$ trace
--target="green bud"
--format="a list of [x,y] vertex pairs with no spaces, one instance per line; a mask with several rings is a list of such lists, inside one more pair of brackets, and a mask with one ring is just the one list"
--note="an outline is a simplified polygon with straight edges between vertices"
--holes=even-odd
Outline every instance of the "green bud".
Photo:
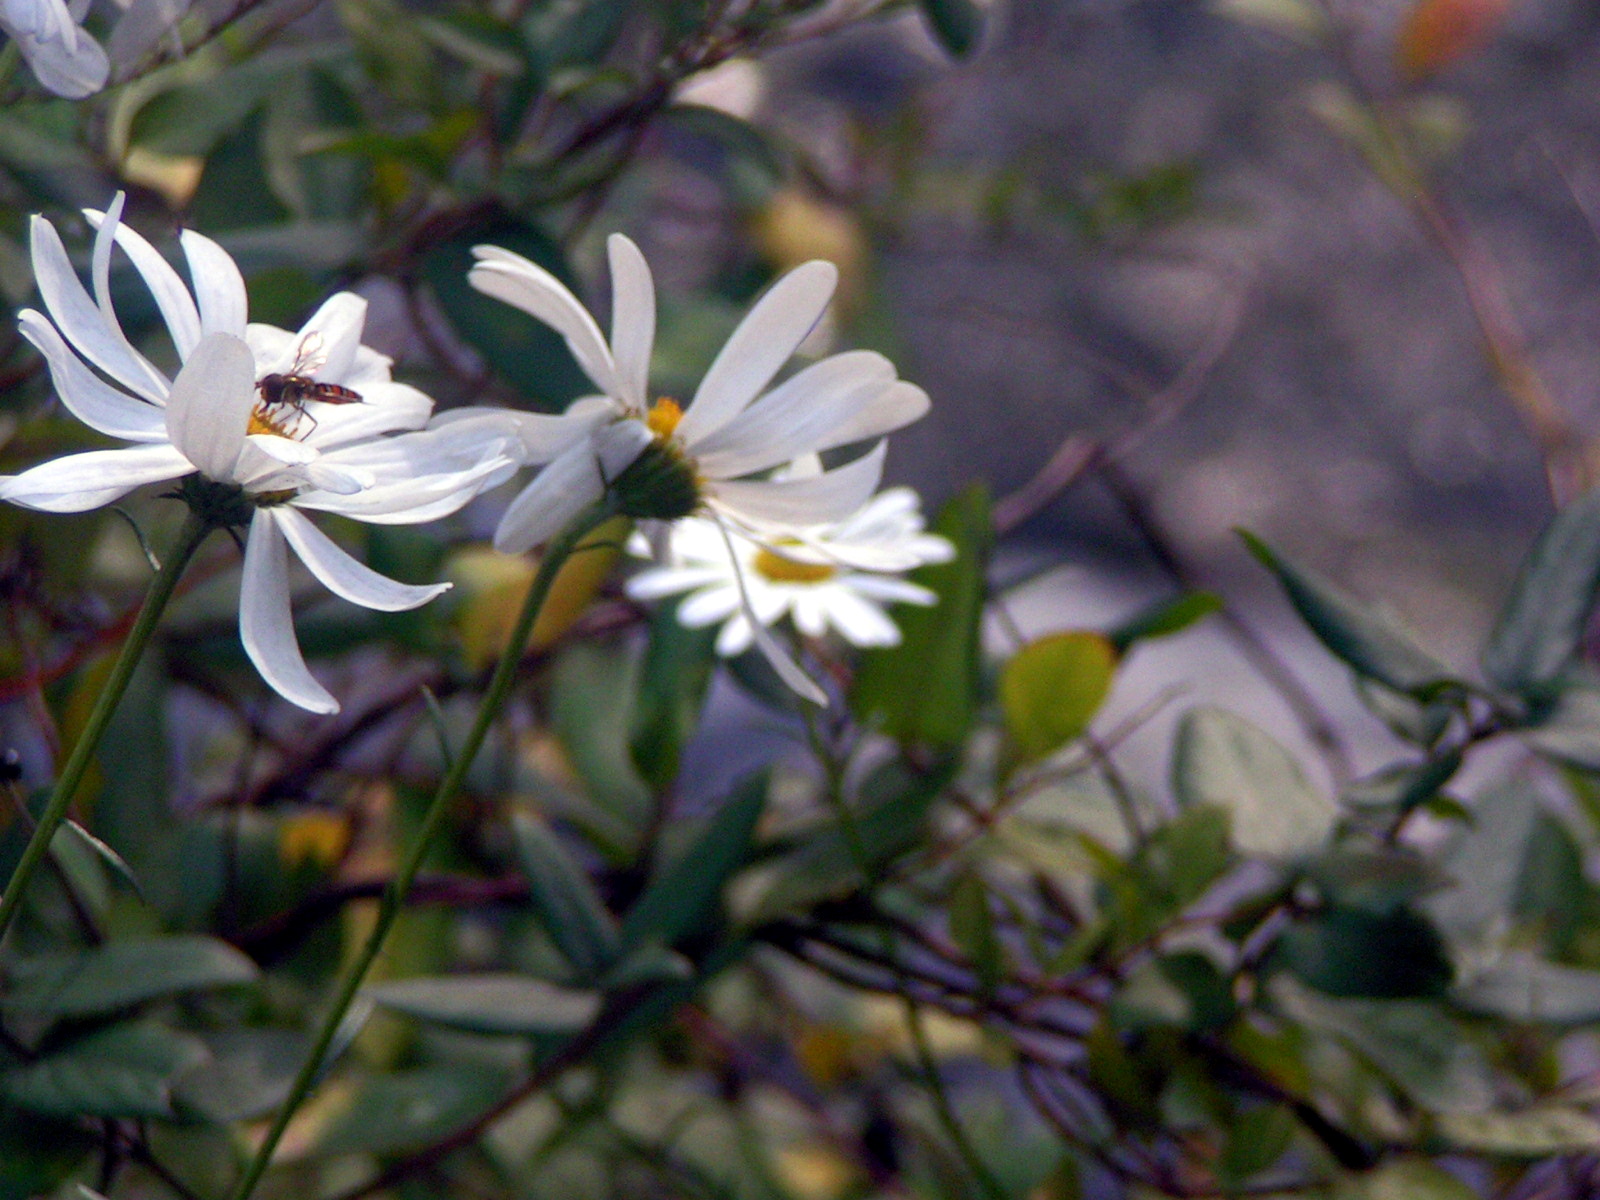
[[610,485],[618,513],[638,519],[674,520],[691,515],[699,508],[701,499],[699,482],[690,462],[669,443],[658,440],[648,445],[638,456]]

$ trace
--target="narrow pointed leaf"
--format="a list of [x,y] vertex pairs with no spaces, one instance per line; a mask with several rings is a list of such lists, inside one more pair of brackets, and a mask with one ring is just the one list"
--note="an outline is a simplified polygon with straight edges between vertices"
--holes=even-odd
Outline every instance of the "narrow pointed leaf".
[[618,932],[616,923],[590,881],[545,824],[526,813],[516,813],[511,820],[520,859],[530,884],[530,903],[541,925],[563,956],[584,977],[602,972],[615,958],[618,947]]

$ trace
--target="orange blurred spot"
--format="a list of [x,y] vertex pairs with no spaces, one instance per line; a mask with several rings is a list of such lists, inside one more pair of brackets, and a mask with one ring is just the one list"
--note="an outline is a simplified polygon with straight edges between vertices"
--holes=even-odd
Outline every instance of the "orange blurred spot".
[[1493,35],[1509,8],[1510,0],[1418,0],[1399,32],[1396,49],[1396,66],[1407,80],[1416,81],[1435,74],[1482,47]]

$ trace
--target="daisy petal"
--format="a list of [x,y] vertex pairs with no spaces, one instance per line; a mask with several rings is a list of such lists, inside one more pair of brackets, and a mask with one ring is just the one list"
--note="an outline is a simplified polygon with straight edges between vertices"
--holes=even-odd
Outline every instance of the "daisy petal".
[[165,410],[170,441],[204,474],[215,480],[230,480],[244,442],[256,394],[255,362],[244,341],[226,333],[211,333],[201,338],[173,383]]
[[611,344],[619,399],[639,409],[646,407],[649,374],[656,318],[654,286],[649,266],[634,242],[620,234],[612,234],[607,243],[612,286]]
[[38,510],[54,512],[81,512],[110,503],[141,485],[175,479],[193,472],[192,464],[175,448],[164,443],[120,449],[86,452],[51,460],[13,477],[0,478],[0,499]]
[[192,230],[184,230],[179,238],[188,263],[198,308],[201,333],[222,332],[243,338],[247,325],[247,298],[244,280],[234,259],[216,242]]
[[[339,383],[351,372],[359,349],[368,307],[366,299],[350,292],[339,292],[325,301],[302,328],[291,353],[297,358],[303,351],[314,356],[302,368],[316,379]],[[293,359],[279,369],[285,372],[297,364]]]
[[713,505],[733,517],[756,524],[801,526],[831,523],[844,520],[868,500],[881,478],[887,443],[879,442],[873,450],[852,462],[818,476],[801,479],[715,483],[711,496]]
[[57,396],[73,415],[101,433],[135,442],[166,441],[165,411],[160,406],[142,401],[107,384],[86,366],[62,339],[54,326],[35,310],[23,310],[18,317],[20,332],[45,356]]
[[306,518],[291,507],[283,507],[274,513],[278,527],[290,546],[315,577],[333,593],[350,602],[374,610],[392,612],[416,608],[451,588],[448,582],[425,586],[403,584],[374,571],[349,555]]
[[30,221],[30,255],[38,287],[46,309],[64,336],[89,362],[141,396],[157,404],[163,402],[167,388],[167,379],[131,348],[115,325],[115,318],[102,312],[75,273],[55,226],[38,215]]
[[676,430],[679,437],[692,448],[732,419],[766,386],[819,321],[836,287],[839,272],[832,264],[818,260],[802,264],[777,281],[742,320],[708,370]]
[[664,567],[644,571],[628,580],[625,586],[626,595],[635,600],[653,600],[714,584],[728,577],[726,570],[716,567]]
[[[902,402],[906,399],[894,390],[894,367],[884,356],[864,350],[831,356],[803,370],[761,398],[694,449],[703,471],[715,478],[734,478],[786,463],[804,453],[823,450],[885,432],[916,419],[926,411],[926,396],[920,407]],[[887,398],[893,411],[880,413]],[[880,417],[875,421],[862,421],[865,415]],[[855,432],[865,426],[867,433]]]
[[891,576],[875,575],[858,575],[850,578],[849,585],[857,594],[874,599],[894,603],[907,603],[922,606],[931,606],[937,603],[937,595],[929,589],[906,580]]
[[309,672],[297,643],[292,621],[286,548],[275,508],[257,509],[248,534],[241,579],[240,604],[240,637],[246,653],[265,681],[286,700],[310,711],[330,714],[339,711],[339,703]]
[[829,598],[828,617],[846,640],[859,647],[880,647],[898,645],[901,640],[900,630],[878,607],[846,588],[835,588]]
[[[122,248],[148,287],[169,330],[180,359],[185,361],[201,337],[200,319],[193,297],[177,272],[143,236],[124,223],[113,213],[115,243]],[[108,214],[86,209],[84,215],[92,227],[99,231]],[[102,296],[102,309],[110,311],[109,296]]]
[[545,269],[519,255],[494,246],[477,246],[472,249],[479,260],[469,273],[469,283],[478,290],[523,311],[550,326],[562,336],[579,365],[602,392],[613,396],[618,394],[617,374],[612,354],[592,316],[565,285]]
[[679,623],[687,628],[700,628],[727,620],[741,611],[740,594],[735,586],[728,584],[698,592],[684,600],[677,610],[676,616]]
[[546,541],[581,512],[603,496],[605,487],[592,449],[586,440],[569,449],[543,468],[530,484],[513,500],[500,521],[494,536],[495,548],[504,553],[521,554]]
[[550,462],[560,453],[584,438],[598,422],[613,411],[609,403],[599,408],[587,408],[578,413],[568,412],[560,415],[533,413],[482,406],[471,406],[447,410],[435,415],[430,424],[435,428],[465,420],[496,418],[504,421],[514,429],[521,446],[524,465],[539,465]]
[[67,99],[81,99],[100,91],[109,77],[110,63],[104,51],[96,41],[73,23],[59,0],[48,0],[62,19],[54,23],[58,28],[46,28],[43,21],[31,28],[9,27],[9,23],[1,22],[16,38],[19,49],[41,85],[54,94]]

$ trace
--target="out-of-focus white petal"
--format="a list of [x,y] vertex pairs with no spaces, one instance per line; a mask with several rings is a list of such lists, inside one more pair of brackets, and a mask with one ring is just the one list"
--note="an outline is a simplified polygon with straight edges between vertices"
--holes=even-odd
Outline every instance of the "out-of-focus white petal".
[[591,447],[584,441],[568,449],[540,471],[533,480],[509,505],[495,532],[494,547],[503,553],[521,554],[546,541],[584,510],[603,496],[605,487]]
[[0,480],[0,498],[29,508],[53,512],[84,512],[112,502],[140,485],[176,479],[194,470],[189,461],[173,447],[164,443],[70,455],[43,463],[18,475]]
[[680,605],[676,614],[678,622],[688,628],[698,628],[727,620],[742,609],[738,588],[730,582],[718,587],[708,588],[688,597]]
[[36,215],[30,221],[30,251],[35,278],[46,309],[67,341],[88,361],[142,397],[158,404],[164,402],[169,381],[128,345],[112,315],[103,313],[80,281],[53,224]]
[[344,551],[309,520],[292,508],[285,507],[274,513],[279,528],[290,546],[315,577],[336,595],[355,604],[371,609],[390,612],[416,608],[451,588],[448,582],[422,586],[409,585],[391,579],[369,568]]
[[166,441],[165,411],[160,406],[140,400],[107,384],[86,366],[61,338],[55,327],[40,314],[32,309],[22,311],[18,318],[20,331],[44,356],[48,364],[56,393],[68,410],[90,427],[108,435],[136,442]]
[[[745,575],[738,567],[738,556],[727,528],[713,513],[712,518],[723,540],[728,555],[734,564],[733,579],[738,591],[742,611],[756,646],[788,687],[804,698],[822,707],[828,707],[828,697],[777,644],[765,627],[765,621],[775,620],[782,607],[781,599],[775,612],[770,609],[765,617],[753,607],[752,598]],[[722,638],[728,636],[728,626],[724,626],[718,647],[720,653]]]
[[[113,236],[117,245],[121,246],[149,289],[167,326],[181,360],[186,360],[198,342],[202,333],[200,317],[193,297],[177,272],[145,237],[116,218]],[[95,210],[85,210],[84,215],[92,227],[98,231],[108,215]],[[109,294],[101,298],[102,309],[109,310]],[[237,335],[241,329],[226,330]]]
[[832,523],[845,519],[869,498],[881,479],[886,444],[880,442],[873,450],[852,462],[816,477],[790,480],[718,482],[710,496],[713,506],[746,522],[785,526],[799,526]]
[[830,262],[812,261],[793,269],[774,284],[741,321],[708,370],[678,426],[677,435],[691,448],[731,420],[767,385],[820,319],[837,284],[838,271]]
[[714,567],[663,567],[644,571],[630,578],[625,585],[627,596],[637,600],[654,600],[716,583],[727,578],[727,569]]
[[828,615],[832,623],[848,641],[859,647],[880,647],[897,645],[901,640],[900,630],[880,609],[851,590],[837,586],[829,596]]
[[12,36],[40,84],[53,93],[68,99],[81,99],[103,89],[109,74],[109,60],[97,42],[76,25],[62,0],[12,0],[0,6],[0,27]]
[[634,242],[620,234],[612,234],[607,243],[612,289],[611,347],[620,399],[641,410],[647,405],[648,382],[656,319],[654,284],[648,264]]
[[856,593],[875,599],[892,603],[908,603],[920,606],[933,606],[937,601],[937,595],[925,587],[894,576],[857,574],[850,577],[849,585]]
[[498,247],[485,245],[472,248],[479,261],[469,272],[469,283],[478,290],[522,310],[556,330],[562,336],[579,365],[602,392],[613,397],[619,394],[617,372],[611,351],[593,318],[567,287],[546,270],[522,256]]
[[245,438],[256,395],[255,365],[250,350],[243,340],[223,332],[203,336],[173,383],[166,410],[169,439],[207,478],[230,481]]
[[265,681],[284,698],[308,711],[333,714],[340,709],[337,700],[310,674],[299,649],[293,628],[286,545],[278,523],[278,509],[259,508],[252,519],[246,545],[240,588],[240,635],[244,650]]
[[293,501],[294,506],[342,514],[372,524],[414,524],[435,520],[454,513],[485,489],[495,486],[512,476],[516,465],[512,459],[502,456],[489,456],[469,467],[455,471],[373,484],[350,496],[318,491],[301,492]]
[[246,332],[248,304],[244,280],[233,258],[218,243],[192,230],[183,230],[180,241],[188,263],[196,300],[201,333],[227,333],[243,338]]

